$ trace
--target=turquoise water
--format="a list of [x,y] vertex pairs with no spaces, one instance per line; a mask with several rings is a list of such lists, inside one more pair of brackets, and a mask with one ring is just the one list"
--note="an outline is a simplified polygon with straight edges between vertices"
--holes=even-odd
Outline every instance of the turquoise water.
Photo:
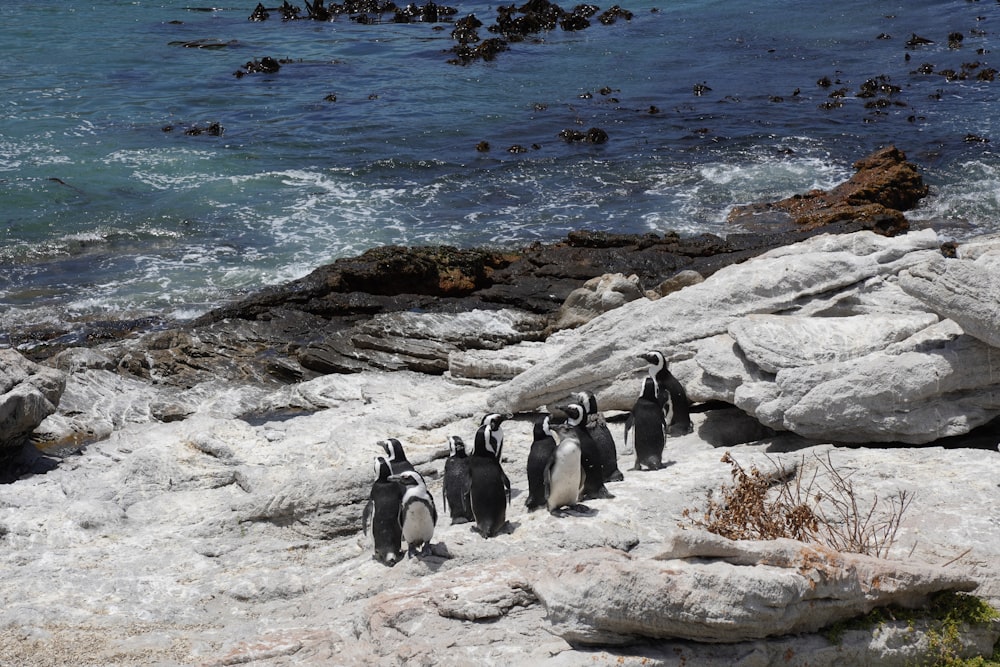
[[[560,239],[573,229],[727,234],[726,214],[731,206],[833,185],[849,176],[853,160],[892,142],[922,167],[933,194],[912,217],[948,221],[955,238],[1000,229],[1000,164],[995,149],[1000,83],[978,80],[974,74],[1000,65],[1000,5],[990,2],[829,2],[816,7],[790,2],[624,2],[634,18],[572,32],[555,30],[512,44],[492,62],[450,65],[451,23],[360,24],[343,15],[334,21],[247,21],[256,1],[201,8],[181,1],[64,3],[39,0],[0,6],[0,303],[0,331],[36,324],[137,316],[190,317],[246,291],[303,275],[319,265],[379,244],[507,245]],[[881,76],[900,89],[879,108],[858,94],[864,81]],[[566,143],[559,132],[595,127],[608,132],[604,144]],[[278,73],[234,76],[246,63],[267,56],[284,60]],[[473,13],[487,26],[496,20],[495,4],[462,2],[454,19]],[[926,62],[936,72],[979,63],[963,81],[915,71]],[[220,136],[185,133],[214,123],[225,128]],[[907,49],[912,33],[935,43]],[[947,43],[954,32],[962,33],[961,45]],[[842,106],[820,108],[836,98]]]

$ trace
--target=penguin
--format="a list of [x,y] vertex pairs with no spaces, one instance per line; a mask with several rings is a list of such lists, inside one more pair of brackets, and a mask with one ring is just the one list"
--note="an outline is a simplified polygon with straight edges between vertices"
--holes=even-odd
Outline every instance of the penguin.
[[549,458],[544,471],[545,503],[550,514],[557,514],[561,508],[577,506],[584,489],[585,474],[579,436],[576,429],[568,425],[563,425],[559,427],[560,441]]
[[401,483],[405,488],[398,515],[402,538],[407,542],[407,555],[411,558],[414,554],[425,555],[429,549],[437,518],[437,513],[433,498],[429,492],[421,475],[412,469],[390,476],[389,480]]
[[634,404],[627,423],[625,435],[628,442],[634,449],[636,459],[632,470],[641,470],[643,466],[651,470],[663,468],[662,455],[665,441],[666,425],[665,417],[658,398],[656,381],[651,377],[646,377],[643,381],[641,392]]
[[[501,426],[503,421],[511,416],[494,413],[483,416],[481,425],[477,431],[474,443],[474,449],[481,446],[487,448],[495,457],[497,461],[502,463],[502,453],[504,434]],[[508,504],[510,503],[511,487],[509,477],[503,472],[501,466]]]
[[365,536],[371,533],[374,545],[373,558],[387,565],[392,566],[401,559],[401,551],[402,529],[399,518],[404,492],[403,485],[391,480],[391,468],[385,457],[376,457],[374,462],[375,478],[362,518]]
[[690,417],[691,408],[689,399],[682,385],[668,370],[666,359],[662,352],[653,350],[637,355],[649,364],[648,369],[649,374],[656,382],[659,401],[665,415],[668,435],[677,436],[691,433],[693,429]]
[[596,397],[591,391],[580,391],[575,396],[577,402],[581,404],[587,412],[586,427],[598,446],[600,452],[605,482],[615,482],[624,480],[624,476],[618,466],[616,445],[612,434],[603,416],[598,409]]
[[567,414],[566,425],[574,431],[579,443],[585,476],[582,499],[607,498],[614,498],[613,494],[608,491],[604,483],[604,472],[599,447],[584,424],[586,416],[586,411],[583,406],[578,403],[572,403],[559,408]]
[[398,439],[394,438],[378,441],[377,444],[383,448],[386,454],[386,458],[390,465],[393,475],[397,475],[403,472],[415,470],[413,466],[407,459],[401,443]]
[[527,461],[528,497],[526,501],[526,506],[529,512],[546,505],[546,470],[550,465],[550,461],[556,450],[557,444],[550,427],[550,415],[544,415],[535,422],[533,432],[533,441],[531,445]]
[[450,455],[445,463],[442,488],[443,506],[446,512],[451,504],[450,515],[453,524],[466,522],[472,519],[471,511],[466,502],[466,497],[470,479],[469,475],[468,460],[463,439],[458,436],[450,436],[448,440]]
[[477,433],[472,454],[468,458],[469,482],[466,501],[470,509],[478,530],[486,539],[494,536],[506,525],[506,509],[509,502],[509,481],[493,448],[488,433]]

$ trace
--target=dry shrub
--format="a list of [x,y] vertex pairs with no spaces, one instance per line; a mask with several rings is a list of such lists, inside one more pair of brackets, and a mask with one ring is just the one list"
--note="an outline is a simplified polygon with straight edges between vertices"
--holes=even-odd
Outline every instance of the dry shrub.
[[880,499],[876,494],[869,503],[859,498],[850,479],[840,474],[833,465],[828,452],[825,458],[816,455],[809,475],[804,456],[795,468],[784,470],[771,461],[773,470],[766,474],[753,466],[747,471],[727,452],[721,460],[731,465],[732,485],[723,485],[717,499],[711,490],[707,495],[707,507],[702,511],[685,508],[683,515],[689,524],[734,540],[788,538],[825,545],[838,551],[864,554],[885,558],[894,542],[904,513],[913,497],[902,489],[886,499]]

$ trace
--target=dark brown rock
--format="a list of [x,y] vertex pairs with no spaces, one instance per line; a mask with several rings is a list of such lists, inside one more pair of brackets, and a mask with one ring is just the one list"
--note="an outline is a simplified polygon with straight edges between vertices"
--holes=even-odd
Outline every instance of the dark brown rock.
[[903,212],[912,208],[928,193],[928,189],[915,165],[907,161],[905,154],[892,145],[854,163],[856,173],[852,178],[829,191],[814,190],[775,202],[734,207],[727,222],[749,229],[774,228],[793,228],[813,230],[839,223],[860,229],[868,229],[887,236],[892,236],[907,230],[909,226]]

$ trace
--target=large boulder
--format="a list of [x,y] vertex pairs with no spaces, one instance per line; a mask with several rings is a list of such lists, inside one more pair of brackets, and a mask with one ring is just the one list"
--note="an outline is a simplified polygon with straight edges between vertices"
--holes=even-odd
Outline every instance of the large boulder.
[[529,579],[533,590],[545,606],[556,633],[574,644],[626,644],[638,637],[655,639],[678,638],[702,642],[738,642],[796,633],[811,632],[863,614],[878,606],[926,607],[930,594],[948,590],[969,591],[976,587],[975,581],[963,574],[936,567],[839,552],[820,546],[784,539],[764,541],[732,541],[707,532],[687,531],[674,535],[666,551],[654,559],[635,558],[609,549],[593,549],[564,555]]
[[66,383],[66,377],[63,372],[31,362],[15,350],[0,348],[0,477],[6,477],[10,474],[9,467],[20,454],[30,435],[45,418],[56,411]]
[[582,387],[594,390],[603,409],[629,410],[645,366],[636,356],[645,349],[662,349],[671,361],[671,367],[694,401],[718,400],[733,404],[769,428],[846,442],[886,442],[927,443],[943,437],[961,435],[1000,416],[1000,386],[990,363],[997,350],[989,344],[996,329],[996,282],[1000,267],[989,260],[995,255],[980,247],[977,260],[943,259],[935,233],[928,230],[890,239],[869,232],[815,238],[721,270],[707,280],[655,301],[639,300],[549,340],[554,352],[491,393],[491,407],[506,411],[529,410],[554,403]]

